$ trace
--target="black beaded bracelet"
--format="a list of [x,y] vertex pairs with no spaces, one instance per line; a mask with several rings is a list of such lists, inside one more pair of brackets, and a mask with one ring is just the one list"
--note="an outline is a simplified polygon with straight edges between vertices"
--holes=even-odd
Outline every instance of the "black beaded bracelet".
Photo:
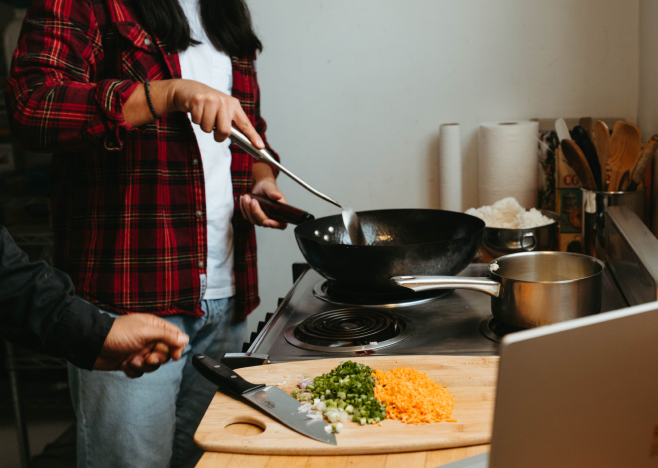
[[156,112],[151,99],[149,85],[149,79],[144,82],[145,93],[148,104],[149,107],[152,114],[156,120],[160,118]]

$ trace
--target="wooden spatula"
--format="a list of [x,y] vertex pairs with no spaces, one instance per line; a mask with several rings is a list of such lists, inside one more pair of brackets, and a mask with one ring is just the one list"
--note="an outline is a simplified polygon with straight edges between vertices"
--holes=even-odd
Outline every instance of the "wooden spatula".
[[607,191],[607,164],[610,152],[610,133],[607,125],[603,121],[599,120],[594,125],[594,143],[601,168],[602,182],[602,189]]
[[654,154],[658,148],[658,135],[654,135],[650,139],[644,146],[639,157],[630,172],[627,173],[629,177],[622,177],[622,182],[620,185],[620,191],[634,191],[643,181],[647,170],[653,158]]
[[608,162],[612,170],[611,181],[609,187],[609,191],[618,191],[623,174],[631,170],[635,164],[640,154],[641,146],[641,133],[638,127],[628,122],[622,121],[618,121],[615,125],[610,141],[610,157]]
[[579,146],[572,140],[565,139],[561,143],[562,151],[568,163],[573,169],[580,180],[583,187],[590,190],[597,191],[597,186],[596,182],[585,156]]

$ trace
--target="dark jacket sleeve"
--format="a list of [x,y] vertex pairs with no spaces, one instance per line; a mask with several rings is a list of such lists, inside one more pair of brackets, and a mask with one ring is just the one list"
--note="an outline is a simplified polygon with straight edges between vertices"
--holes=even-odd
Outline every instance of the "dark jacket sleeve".
[[91,370],[113,323],[114,319],[107,314],[103,314],[93,305],[74,296],[75,292],[71,279],[64,273],[50,267],[44,262],[30,263],[26,255],[16,244],[6,229],[0,225],[0,335],[11,342],[32,350],[52,356],[64,358],[79,367]]

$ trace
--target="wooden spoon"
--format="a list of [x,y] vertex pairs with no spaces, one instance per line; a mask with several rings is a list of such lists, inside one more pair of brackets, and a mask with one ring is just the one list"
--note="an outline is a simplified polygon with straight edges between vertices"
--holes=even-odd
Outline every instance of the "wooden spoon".
[[569,164],[573,169],[580,180],[583,187],[590,190],[597,191],[597,186],[596,181],[588,164],[585,156],[579,146],[572,140],[566,140],[566,139],[561,142],[562,151]]
[[594,125],[594,143],[601,168],[602,182],[602,190],[607,190],[607,164],[610,152],[610,133],[607,125],[603,121],[599,120]]
[[634,191],[644,180],[645,175],[648,168],[658,147],[658,135],[653,135],[650,139],[644,146],[634,166],[628,174],[628,178],[622,176],[622,180],[629,180],[626,184],[622,183],[620,186],[620,191]]
[[624,121],[619,121],[615,124],[610,141],[610,157],[608,162],[612,170],[612,175],[609,187],[609,191],[619,191],[619,187],[623,174],[633,168],[640,154],[641,146],[641,131],[634,125]]

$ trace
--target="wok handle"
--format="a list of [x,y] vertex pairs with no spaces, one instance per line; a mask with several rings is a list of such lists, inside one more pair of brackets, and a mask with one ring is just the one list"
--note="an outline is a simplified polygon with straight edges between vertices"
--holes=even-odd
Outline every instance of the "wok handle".
[[489,278],[477,278],[446,276],[397,276],[390,279],[392,282],[398,285],[412,290],[416,292],[439,289],[464,289],[480,291],[495,297],[499,297],[501,290],[501,284]]
[[[252,199],[256,199],[264,213],[270,218],[277,221],[297,225],[315,219],[311,214],[293,206],[275,201],[261,195],[249,194]],[[236,202],[239,202],[240,196],[236,196]]]

